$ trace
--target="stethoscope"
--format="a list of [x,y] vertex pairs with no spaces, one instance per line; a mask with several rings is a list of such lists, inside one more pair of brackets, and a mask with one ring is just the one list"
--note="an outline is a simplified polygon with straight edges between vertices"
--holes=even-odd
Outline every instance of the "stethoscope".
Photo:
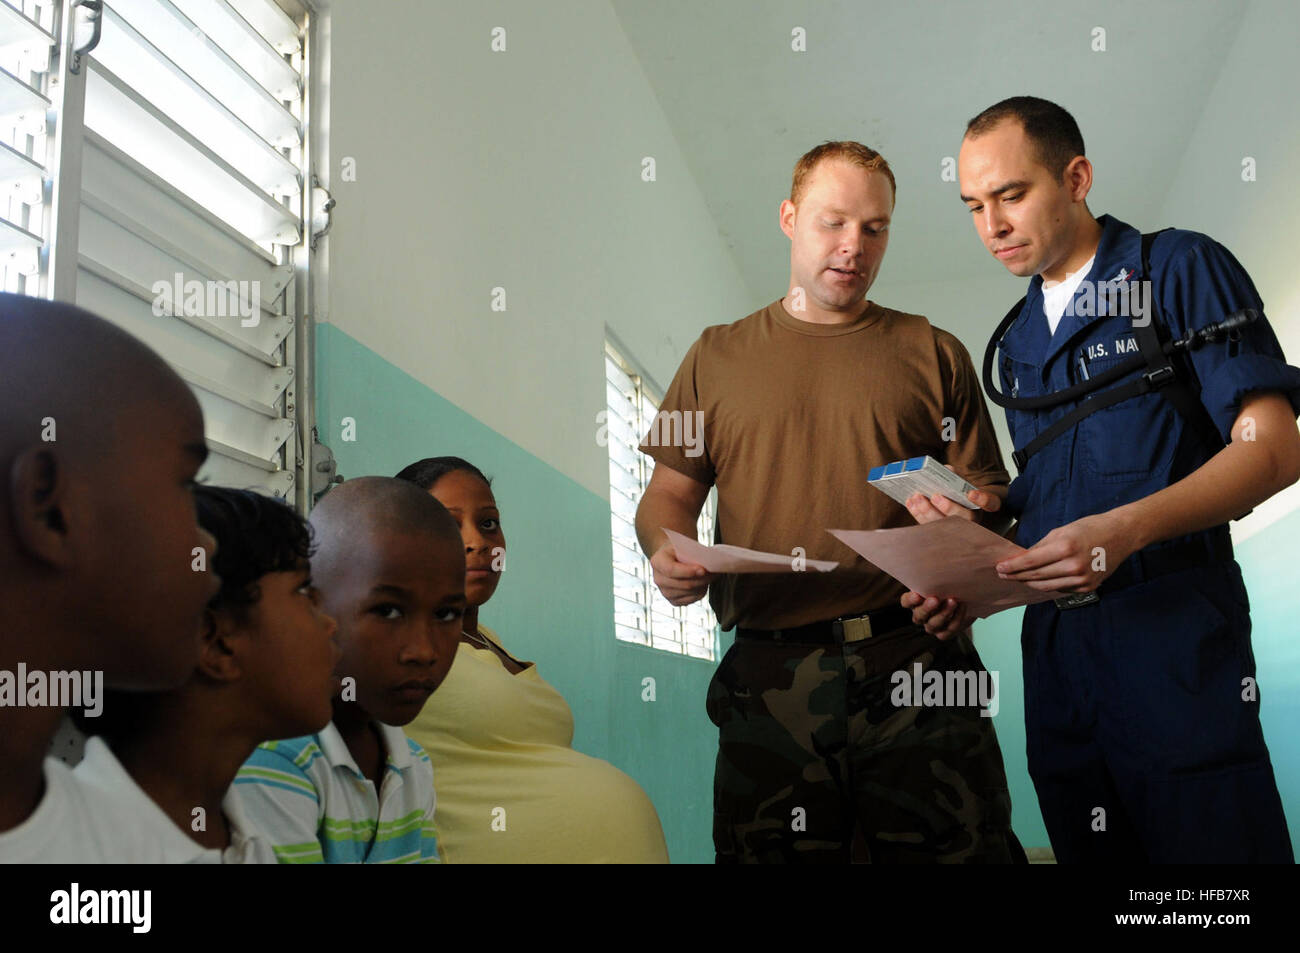
[[[1147,355],[1139,353],[1092,377],[1050,394],[1023,398],[1008,396],[997,388],[992,373],[997,350],[1010,327],[1020,316],[1022,305],[1017,305],[1004,318],[991,337],[984,356],[982,382],[989,399],[1001,407],[1017,410],[1039,410],[1054,407],[1090,394],[1138,369],[1152,364]],[[1241,328],[1259,319],[1261,315],[1255,309],[1241,309],[1223,320],[1197,330],[1189,330],[1184,336],[1167,340],[1160,345],[1160,353],[1167,357],[1195,350],[1221,339],[1239,340]],[[1147,375],[1154,387],[1172,378],[1175,372],[1170,362],[1164,368],[1153,368]]]
[[1010,326],[1020,317],[1023,301],[1009,311],[991,337],[985,353],[982,373],[984,389],[990,400],[1001,407],[1024,411],[1046,410],[1094,393],[1139,369],[1147,369],[1140,377],[1109,389],[1107,393],[1091,397],[1044,428],[1025,444],[1013,451],[1012,460],[1023,474],[1029,459],[1092,413],[1162,387],[1163,393],[1207,445],[1222,446],[1222,440],[1197,396],[1198,390],[1188,384],[1189,374],[1180,377],[1175,363],[1180,356],[1224,337],[1234,342],[1239,340],[1242,327],[1260,318],[1259,312],[1245,308],[1220,321],[1195,331],[1189,330],[1184,336],[1163,341],[1151,314],[1146,324],[1134,327],[1140,352],[1093,377],[1088,377],[1059,391],[1034,397],[1008,396],[997,389],[992,373],[996,352]]

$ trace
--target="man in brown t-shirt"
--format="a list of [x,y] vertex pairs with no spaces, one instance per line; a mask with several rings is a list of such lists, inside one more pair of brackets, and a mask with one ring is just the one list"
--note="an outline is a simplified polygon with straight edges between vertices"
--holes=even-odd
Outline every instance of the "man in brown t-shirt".
[[[991,720],[974,698],[964,703],[902,704],[897,689],[903,672],[919,686],[930,676],[988,679],[968,635],[940,643],[898,605],[905,588],[827,533],[828,528],[871,529],[914,524],[908,510],[866,483],[870,467],[928,453],[980,488],[970,496],[977,505],[1004,494],[1008,479],[969,354],[955,337],[918,317],[865,300],[884,256],[894,203],[894,177],[883,157],[857,142],[830,142],[811,151],[796,164],[790,199],[780,203],[780,227],[792,241],[789,294],[739,322],[707,328],[685,356],[641,449],[658,462],[637,513],[637,532],[662,594],[676,606],[708,595],[722,627],[738,633],[709,686],[707,708],[721,735],[714,798],[714,839],[718,862],[813,861],[1014,861],[1025,857],[1011,830],[1005,775]],[[712,485],[719,487],[715,542],[791,555],[794,567],[806,559],[838,560],[836,571],[715,575],[678,559],[662,528],[694,537],[696,519]]]

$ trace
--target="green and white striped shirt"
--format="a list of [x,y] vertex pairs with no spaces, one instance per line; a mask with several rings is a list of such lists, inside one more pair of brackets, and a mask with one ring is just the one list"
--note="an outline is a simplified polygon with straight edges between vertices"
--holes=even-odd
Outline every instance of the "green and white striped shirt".
[[388,755],[379,792],[358,766],[333,722],[316,735],[265,743],[258,747],[234,778],[251,824],[270,839],[279,863],[439,863],[432,765],[426,752],[399,729],[376,722]]

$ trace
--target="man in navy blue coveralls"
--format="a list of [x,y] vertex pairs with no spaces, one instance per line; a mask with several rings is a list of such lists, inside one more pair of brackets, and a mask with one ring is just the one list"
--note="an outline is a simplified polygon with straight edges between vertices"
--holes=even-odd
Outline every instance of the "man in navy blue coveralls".
[[[1226,524],[1300,478],[1300,369],[1287,364],[1271,327],[1262,318],[1191,353],[1200,399],[1226,446],[1210,446],[1161,392],[1142,393],[1088,415],[1032,454],[1007,492],[1004,508],[1019,520],[1015,541],[1029,551],[998,565],[999,574],[1039,589],[1099,595],[1091,604],[1066,609],[1049,600],[1026,608],[1022,630],[1029,767],[1056,857],[1061,862],[1293,862],[1290,837],[1260,724],[1247,595]],[[1060,391],[1138,353],[1134,330],[1138,309],[1098,306],[1102,283],[1143,277],[1139,230],[1107,215],[1095,220],[1085,202],[1093,177],[1076,123],[1065,110],[1044,100],[1016,96],[972,119],[959,158],[960,193],[987,248],[1015,275],[1031,278],[1025,305],[1001,339],[997,365],[1006,397],[1028,398]],[[1224,247],[1196,231],[1168,230],[1156,237],[1150,253],[1153,311],[1176,337],[1263,305],[1246,271]],[[965,607],[951,599],[907,593],[902,602],[931,633],[945,639],[970,623]],[[1072,400],[1050,409],[1008,410],[1009,429],[1018,450],[1078,405]],[[944,499],[916,495],[908,506],[920,521],[966,512]],[[970,494],[987,511],[1001,508],[994,494]]]

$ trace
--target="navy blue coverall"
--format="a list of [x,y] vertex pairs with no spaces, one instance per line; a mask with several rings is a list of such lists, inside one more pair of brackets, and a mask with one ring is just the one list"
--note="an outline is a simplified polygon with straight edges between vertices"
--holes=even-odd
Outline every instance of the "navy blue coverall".
[[[1098,589],[1099,603],[1066,610],[1049,601],[1026,608],[1022,633],[1029,769],[1058,862],[1293,862],[1290,838],[1259,720],[1259,704],[1243,681],[1255,677],[1248,598],[1226,525],[1150,546],[1127,559]],[[1031,457],[1008,491],[1007,508],[1020,519],[1016,543],[1029,548],[1055,527],[1141,499],[1189,475],[1215,453],[1161,393],[1149,392],[1092,413]],[[1024,398],[1058,391],[1138,353],[1129,315],[1086,315],[1085,285],[1141,275],[1140,232],[1121,221],[1102,215],[1102,234],[1093,266],[1053,336],[1044,315],[1041,276],[1032,278],[1023,310],[1002,338],[997,359],[1004,393]],[[1199,232],[1169,230],[1155,238],[1150,261],[1157,316],[1177,337],[1263,303],[1246,271],[1225,248]],[[1192,353],[1202,401],[1226,443],[1246,393],[1281,391],[1300,414],[1300,370],[1287,363],[1271,327],[1262,319],[1242,329],[1238,341],[1219,340]],[[1006,412],[1017,449],[1078,404],[1073,401],[1047,410]]]

